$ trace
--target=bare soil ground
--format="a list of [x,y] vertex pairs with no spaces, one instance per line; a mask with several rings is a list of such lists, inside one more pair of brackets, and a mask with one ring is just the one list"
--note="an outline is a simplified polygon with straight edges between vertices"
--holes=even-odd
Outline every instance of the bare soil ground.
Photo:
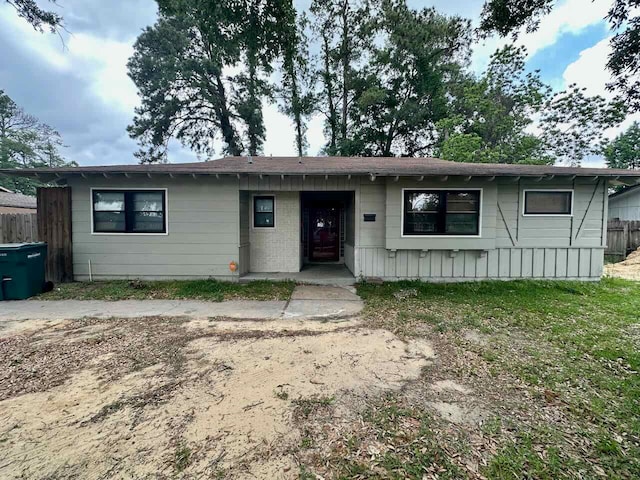
[[358,318],[340,321],[194,319],[180,318],[94,319],[59,322],[13,322],[0,335],[0,478],[66,479],[227,478],[326,480],[333,479],[559,479],[640,478],[640,421],[637,414],[640,385],[640,283],[608,278],[598,283],[564,282],[487,282],[465,285],[440,285],[411,282],[359,285],[358,292],[367,305]]
[[355,406],[397,390],[418,378],[435,354],[426,340],[402,341],[386,330],[364,328],[357,320],[340,322],[193,320],[179,318],[102,319],[90,319],[35,325],[36,329],[13,328],[0,334],[0,443],[3,453],[0,459],[0,477],[5,478],[251,478],[296,478],[301,470],[297,459],[304,433],[299,427],[299,420],[329,408],[337,422],[354,422]]
[[640,248],[628,255],[624,261],[618,263],[605,265],[604,268],[604,274],[611,277],[621,278],[631,280],[640,280]]

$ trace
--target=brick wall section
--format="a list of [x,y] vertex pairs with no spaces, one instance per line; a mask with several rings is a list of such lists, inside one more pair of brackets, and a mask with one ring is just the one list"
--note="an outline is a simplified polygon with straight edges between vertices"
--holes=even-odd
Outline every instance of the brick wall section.
[[300,197],[299,192],[252,192],[250,208],[250,215],[253,215],[253,195],[275,195],[275,206],[276,210],[275,223],[275,228],[255,229],[251,220],[250,241],[250,272],[298,272],[300,268]]

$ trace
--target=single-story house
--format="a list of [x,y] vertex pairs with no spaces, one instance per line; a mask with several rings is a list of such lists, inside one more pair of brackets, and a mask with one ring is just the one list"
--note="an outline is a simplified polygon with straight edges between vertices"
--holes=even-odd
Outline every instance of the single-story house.
[[0,186],[0,214],[36,213],[36,197],[24,195],[19,193],[15,193],[10,190]]
[[640,171],[522,165],[457,163],[431,158],[297,157],[248,157],[232,157],[197,163],[77,167],[8,171],[2,173],[37,176],[44,181],[56,181],[71,187],[74,278],[78,280],[118,278],[214,278],[234,281],[277,273],[295,278],[302,269],[308,275],[316,265],[333,265],[349,271],[354,277],[438,281],[532,278],[594,280],[601,277],[606,237],[609,184],[634,184],[640,180]]
[[609,196],[609,202],[608,215],[610,220],[640,221],[640,185],[636,185],[617,191]]

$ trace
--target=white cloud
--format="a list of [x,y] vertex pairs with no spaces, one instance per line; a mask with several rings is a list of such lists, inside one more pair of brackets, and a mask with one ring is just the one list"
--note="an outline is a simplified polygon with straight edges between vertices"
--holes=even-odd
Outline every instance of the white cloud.
[[26,47],[30,53],[37,57],[44,62],[56,69],[62,71],[71,69],[71,64],[65,51],[64,46],[60,37],[53,35],[44,35],[36,31],[24,20],[17,15],[14,8],[4,2],[0,3],[0,27],[7,37],[19,39],[22,47]]
[[10,32],[11,37],[21,39],[21,45],[42,62],[57,71],[68,73],[79,79],[88,82],[94,95],[101,100],[105,107],[115,107],[133,114],[133,108],[139,104],[138,94],[134,84],[127,76],[126,64],[133,51],[135,36],[125,41],[120,41],[97,37],[87,33],[62,34],[62,36],[43,34],[36,31],[25,21],[16,15],[12,8],[6,5],[0,5],[0,27]]
[[[597,24],[603,21],[612,4],[612,0],[598,0],[594,1],[576,0],[564,0],[547,15],[542,18],[538,29],[531,33],[522,32],[518,38],[517,44],[526,46],[530,58],[539,51],[555,44],[561,35],[568,33],[577,34],[592,25]],[[512,42],[509,38],[490,37],[474,49],[472,60],[472,69],[477,72],[484,70],[489,60],[490,55],[503,46]]]
[[124,111],[133,113],[133,109],[140,103],[136,87],[128,76],[126,64],[133,53],[133,46],[134,38],[129,41],[119,41],[100,38],[86,34],[78,34],[70,37],[68,42],[69,58],[77,75],[88,80],[95,95],[107,106],[114,106]]

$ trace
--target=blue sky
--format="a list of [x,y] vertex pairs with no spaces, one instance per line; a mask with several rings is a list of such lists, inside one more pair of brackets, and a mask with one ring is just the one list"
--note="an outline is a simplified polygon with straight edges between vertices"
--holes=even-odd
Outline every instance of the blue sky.
[[[83,165],[136,163],[133,153],[137,147],[126,133],[126,126],[131,122],[138,99],[135,87],[126,75],[126,62],[132,52],[133,42],[144,27],[153,23],[156,17],[156,9],[154,0],[58,0],[59,9],[71,34],[65,36],[66,49],[56,36],[34,32],[5,1],[0,3],[0,87],[28,112],[60,131],[66,144],[65,156]],[[542,77],[557,89],[574,82],[585,86],[590,94],[606,94],[604,87],[609,78],[604,67],[608,50],[608,32],[603,19],[612,0],[560,0],[557,7],[543,21],[538,32],[522,35],[518,41],[529,49],[528,68],[541,70]],[[294,154],[293,129],[278,127],[289,122],[274,105],[266,105],[265,112],[267,131],[265,154],[282,155]],[[483,0],[407,0],[413,8],[432,6],[445,13],[464,16],[477,22]],[[474,48],[472,68],[479,72],[485,67],[491,53],[507,41],[491,37]],[[310,154],[316,154],[323,143],[321,118],[315,117],[309,124]],[[175,144],[171,150],[170,161],[196,161],[195,155]],[[309,0],[297,0],[298,9],[308,8]],[[607,133],[611,136],[621,130],[617,129]],[[600,160],[594,159],[588,163],[599,164]]]
[[595,24],[587,26],[583,30],[576,32],[570,32],[562,33],[554,44],[546,47],[536,52],[529,60],[527,65],[530,70],[539,70],[542,79],[557,89],[562,89],[564,85],[563,73],[568,65],[577,61],[580,56],[580,52],[584,50],[586,46],[591,46],[595,45],[600,41],[607,38],[609,33],[606,25],[603,21]]

